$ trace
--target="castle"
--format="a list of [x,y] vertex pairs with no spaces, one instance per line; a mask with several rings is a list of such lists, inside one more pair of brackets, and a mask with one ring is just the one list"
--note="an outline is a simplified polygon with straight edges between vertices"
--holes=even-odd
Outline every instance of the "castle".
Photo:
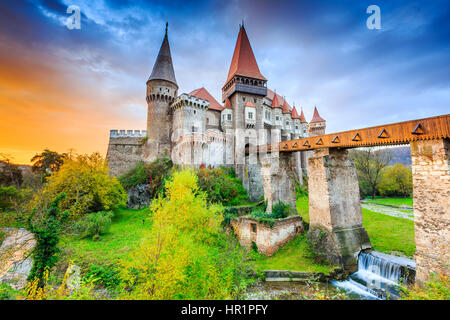
[[[267,88],[267,79],[261,74],[245,29],[241,24],[227,78],[222,89],[222,105],[204,88],[195,89],[188,94],[184,93],[178,95],[178,88],[171,56],[166,24],[165,35],[151,74],[147,82],[146,100],[148,105],[147,130],[111,130],[107,156],[108,164],[113,175],[121,175],[139,162],[151,162],[160,157],[170,157],[175,164],[194,166],[233,166],[252,200],[259,200],[264,193],[261,172],[261,163],[256,155],[248,155],[248,150],[257,145],[263,145],[325,133],[326,122],[315,107],[312,120],[308,123],[301,109],[300,116],[295,106],[291,107],[283,96]],[[291,161],[296,174],[301,180],[302,173],[307,173],[307,164],[308,152],[293,152]]]

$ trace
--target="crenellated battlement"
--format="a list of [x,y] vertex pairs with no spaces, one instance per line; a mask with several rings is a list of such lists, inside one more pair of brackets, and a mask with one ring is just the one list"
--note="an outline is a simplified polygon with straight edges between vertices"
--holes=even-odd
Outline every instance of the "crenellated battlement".
[[210,103],[208,100],[204,100],[200,98],[195,97],[195,96],[184,93],[183,93],[175,99],[171,106],[172,109],[175,109],[187,106],[203,109],[207,110],[209,107]]
[[130,137],[143,138],[147,136],[147,130],[110,130],[110,138],[126,138]]

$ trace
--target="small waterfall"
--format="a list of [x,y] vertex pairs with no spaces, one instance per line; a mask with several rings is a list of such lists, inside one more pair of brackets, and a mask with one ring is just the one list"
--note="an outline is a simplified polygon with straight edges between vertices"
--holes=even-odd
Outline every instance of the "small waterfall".
[[399,297],[400,289],[400,284],[404,283],[405,272],[406,268],[415,269],[415,263],[413,260],[386,254],[374,251],[369,252],[361,252],[358,261],[358,271],[350,275],[346,281],[330,281],[336,287],[341,288],[351,295],[358,296],[362,299],[395,299]]

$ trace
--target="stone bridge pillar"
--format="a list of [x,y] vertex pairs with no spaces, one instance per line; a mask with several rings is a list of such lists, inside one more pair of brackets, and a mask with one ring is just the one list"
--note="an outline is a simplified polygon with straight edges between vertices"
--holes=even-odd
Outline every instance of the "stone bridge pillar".
[[356,270],[358,254],[361,250],[371,248],[371,244],[367,233],[363,225],[362,212],[360,204],[359,186],[354,164],[348,157],[348,151],[344,149],[331,149],[325,148],[315,150],[308,163],[309,179],[308,183],[309,195],[309,213],[310,223],[308,237],[317,255],[334,264],[343,266],[348,271]]
[[412,171],[413,175],[413,200],[414,210],[416,251],[415,255],[416,267],[416,279],[419,284],[429,279],[431,271],[440,274],[450,275],[450,141],[446,139],[442,140],[427,140],[411,142]]
[[264,196],[264,200],[267,201],[267,212],[272,212],[272,206],[280,201],[289,205],[296,211],[295,179],[294,159],[291,153],[274,153],[261,156],[261,165],[262,163],[261,171],[263,180]]

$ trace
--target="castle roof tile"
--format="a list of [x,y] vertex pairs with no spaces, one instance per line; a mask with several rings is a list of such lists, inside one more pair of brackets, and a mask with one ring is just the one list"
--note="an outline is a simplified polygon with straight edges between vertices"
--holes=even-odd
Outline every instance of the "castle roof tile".
[[311,121],[310,122],[310,123],[325,122],[325,120],[321,117],[320,116],[318,112],[317,108],[315,105],[313,117]]
[[220,111],[222,111],[224,108],[204,87],[200,88],[196,89],[188,94],[204,100],[208,100],[210,104],[209,109]]
[[261,74],[246,32],[244,26],[242,25],[239,32],[228,75],[227,82],[228,82],[236,75],[258,79],[266,81],[267,79]]
[[176,80],[171,55],[167,32],[167,28],[168,24],[166,22],[166,30],[164,38],[157,57],[150,76],[148,81],[153,80],[164,80],[172,83],[178,86]]

